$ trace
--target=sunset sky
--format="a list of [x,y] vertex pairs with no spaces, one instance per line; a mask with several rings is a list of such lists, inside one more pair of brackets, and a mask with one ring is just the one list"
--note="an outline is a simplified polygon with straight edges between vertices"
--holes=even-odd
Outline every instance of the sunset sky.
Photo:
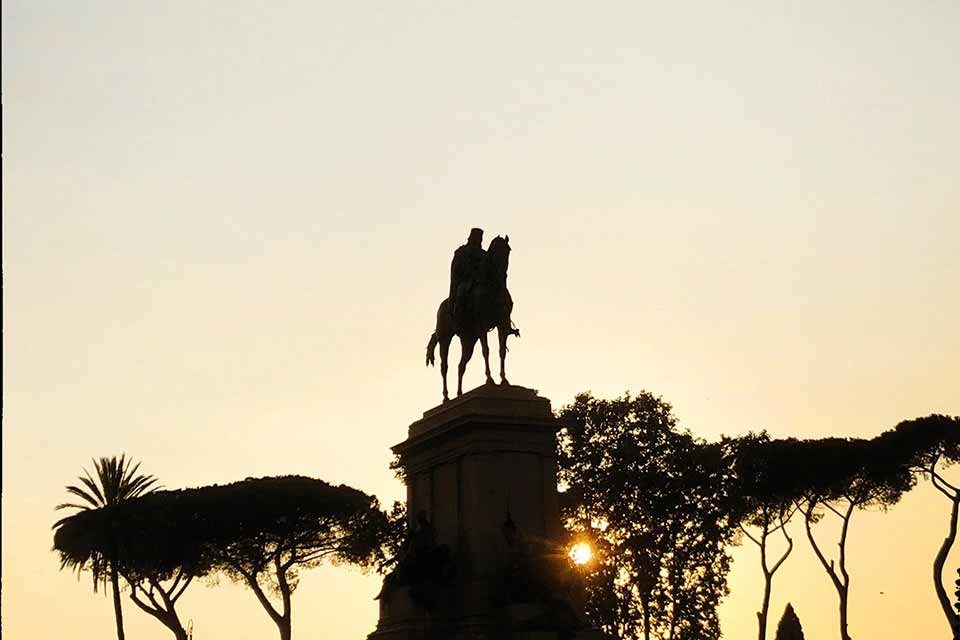
[[[92,593],[89,577],[59,571],[52,544],[53,509],[91,457],[127,453],[170,488],[228,482],[252,476],[302,474],[359,487],[388,503],[405,495],[389,468],[390,446],[404,440],[407,426],[440,400],[440,373],[422,364],[437,305],[447,294],[450,256],[474,225],[511,238],[510,286],[522,339],[512,341],[507,366],[511,382],[538,389],[558,409],[586,389],[603,398],[645,388],[671,402],[682,424],[707,440],[766,428],[775,437],[871,436],[919,414],[960,412],[960,2],[942,1],[677,2],[62,2],[7,0],[2,9],[3,184],[3,362],[2,629],[10,640],[103,640],[114,632],[111,600]],[[931,580],[931,561],[947,530],[948,502],[925,483],[887,512],[856,513],[850,534],[850,633],[859,640],[947,639]],[[360,639],[374,629],[379,578],[342,567],[306,572],[292,602],[294,638]],[[277,633],[251,592],[224,579],[192,586],[177,607],[199,640],[258,640]],[[774,581],[771,628],[790,600],[810,640],[838,638],[836,595],[796,522],[797,549]],[[721,616],[726,639],[754,638],[762,585],[755,546],[738,547]],[[170,632],[125,601],[128,638],[161,640]],[[478,359],[470,368],[467,387],[483,381]],[[830,524],[816,527],[830,549]]]

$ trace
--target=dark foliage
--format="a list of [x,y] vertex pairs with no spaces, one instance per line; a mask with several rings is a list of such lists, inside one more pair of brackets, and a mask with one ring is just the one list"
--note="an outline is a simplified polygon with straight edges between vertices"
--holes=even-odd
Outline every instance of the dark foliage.
[[376,499],[346,485],[334,486],[319,480],[296,476],[251,479],[221,487],[208,487],[203,492],[206,520],[201,527],[205,530],[205,554],[214,567],[232,578],[248,585],[278,628],[281,639],[291,638],[291,597],[298,584],[300,570],[318,565],[322,562],[347,563],[364,568],[374,567],[383,562],[383,541],[389,538],[390,524],[388,516],[382,512]]
[[[839,608],[839,631],[841,640],[849,640],[848,625],[848,603],[851,580],[847,567],[847,543],[850,524],[856,510],[872,507],[885,509],[894,504],[913,486],[914,479],[903,459],[879,447],[875,441],[859,439],[826,438],[814,440],[784,440],[772,445],[786,447],[785,455],[779,456],[784,472],[795,478],[798,505],[803,514],[805,533],[818,560],[837,592]],[[836,544],[837,558],[829,558],[813,533],[813,525],[825,516],[836,516],[841,522],[841,533]]]
[[876,439],[884,456],[895,460],[907,458],[915,469],[927,469],[932,465],[936,466],[941,460],[949,464],[960,462],[960,417],[932,414],[932,415],[901,422],[893,429],[884,433]]
[[[762,607],[758,613],[759,639],[764,639],[773,575],[792,550],[793,542],[786,530],[786,525],[796,508],[803,510],[805,531],[817,558],[837,591],[839,601],[841,638],[847,638],[847,606],[850,584],[846,563],[846,546],[850,524],[855,510],[871,507],[885,508],[897,502],[914,484],[909,452],[901,447],[892,446],[881,438],[871,440],[832,438],[808,440],[771,440],[764,434],[751,434],[737,440],[737,491],[742,507],[742,526],[746,536],[760,547],[763,575],[765,583]],[[842,524],[836,561],[827,557],[813,533],[812,525],[825,516],[838,516]],[[779,530],[786,542],[786,552],[770,565],[768,561],[768,536]]]
[[[944,548],[948,550],[956,534],[960,492],[936,472],[937,463],[960,461],[960,427],[957,418],[936,415],[901,423],[896,429],[871,440],[841,438],[772,440],[764,433],[708,444],[678,429],[668,404],[648,393],[606,401],[584,394],[560,413],[566,424],[558,444],[562,507],[568,530],[592,537],[598,560],[588,578],[590,616],[604,631],[623,638],[717,638],[716,606],[725,594],[729,560],[724,547],[733,541],[732,529],[739,527],[760,549],[765,588],[763,604],[758,614],[760,639],[764,637],[773,575],[794,548],[786,526],[797,509],[802,511],[805,531],[817,558],[838,593],[840,637],[848,640],[847,606],[851,581],[847,566],[847,541],[853,513],[863,508],[889,508],[915,485],[920,470],[954,503],[951,527]],[[836,555],[825,552],[814,534],[814,525],[823,517],[837,517],[842,525]],[[778,555],[768,556],[770,535],[783,536]],[[944,606],[955,633],[960,622],[950,606]],[[938,571],[947,553],[941,551],[934,568]],[[937,595],[947,603],[941,588]]]
[[54,525],[55,529],[60,528],[66,521],[78,516],[85,527],[73,528],[74,536],[80,539],[93,538],[100,540],[100,544],[94,547],[81,545],[65,548],[55,547],[61,558],[61,568],[72,567],[79,573],[89,569],[93,579],[94,592],[100,582],[106,582],[108,578],[111,584],[118,640],[125,640],[120,594],[119,573],[116,559],[118,551],[113,529],[108,526],[109,520],[102,517],[83,515],[93,513],[111,513],[119,505],[155,490],[157,481],[152,475],[137,474],[140,464],[126,459],[125,453],[120,456],[102,457],[93,461],[95,475],[85,469],[79,485],[66,486],[66,491],[82,501],[75,503],[64,503],[56,506],[57,510],[68,508],[80,510],[77,515],[59,520]]
[[[936,415],[900,423],[895,429],[869,440],[833,438],[810,440],[769,440],[763,433],[739,439],[737,462],[738,492],[743,498],[744,525],[758,527],[761,537],[752,539],[760,545],[766,586],[763,609],[758,614],[762,639],[772,573],[767,569],[764,534],[769,530],[775,531],[783,514],[789,514],[791,501],[803,511],[805,531],[817,558],[838,593],[840,638],[849,639],[847,611],[851,579],[847,566],[847,541],[852,518],[856,510],[873,507],[885,509],[894,504],[915,485],[918,471],[929,474],[936,487],[942,478],[934,472],[938,460],[955,461],[960,457],[960,429],[956,418]],[[812,526],[823,517],[836,517],[842,522],[836,557],[822,549]],[[781,526],[790,551],[792,541]],[[948,490],[944,493],[953,500],[957,494]]]
[[947,533],[933,561],[934,589],[941,609],[954,638],[960,640],[960,611],[951,604],[943,576],[944,566],[956,540],[960,510],[960,487],[950,483],[942,473],[942,468],[960,461],[960,418],[934,414],[929,416],[902,422],[892,430],[884,433],[878,438],[879,448],[888,459],[906,458],[911,471],[928,480],[933,487],[950,502],[950,514]]
[[[391,547],[391,517],[381,511],[375,498],[347,486],[334,486],[317,479],[295,476],[249,479],[228,485],[158,492],[108,508],[79,513],[60,522],[54,540],[55,549],[72,557],[83,557],[114,545],[117,567],[130,584],[135,603],[169,627],[178,638],[185,637],[173,606],[192,579],[217,570],[248,585],[278,627],[282,638],[290,638],[290,598],[298,583],[299,571],[326,561],[373,568],[382,565]],[[270,596],[279,597],[280,605],[275,607]]]
[[[114,545],[117,569],[130,586],[132,601],[142,610],[160,621],[179,639],[185,639],[187,634],[176,611],[176,603],[194,578],[205,574],[211,569],[203,547],[203,532],[196,526],[202,515],[197,510],[196,497],[198,490],[181,491],[158,491],[103,510],[81,513],[62,521],[55,534],[54,546],[63,553],[74,554],[95,553],[109,545]],[[93,532],[105,532],[98,535],[89,535]]]
[[778,625],[775,640],[804,640],[804,635],[800,621],[791,604],[788,603]]
[[622,638],[657,638],[711,640],[720,636],[717,606],[728,591],[726,581],[730,559],[725,547],[731,542],[737,525],[731,493],[733,483],[730,441],[708,445],[678,428],[668,403],[643,391],[637,395],[602,401],[584,393],[559,413],[566,425],[557,440],[563,513],[568,529],[593,539],[598,558],[596,571],[588,575],[589,616],[607,633]]
[[[764,588],[761,607],[757,614],[759,640],[765,640],[774,575],[792,552],[794,544],[787,530],[787,526],[797,509],[796,503],[803,493],[804,488],[791,470],[790,459],[792,455],[795,441],[771,441],[766,433],[745,435],[735,441],[735,459],[736,497],[741,530],[746,538],[756,544],[760,551],[760,564],[764,582]],[[771,557],[771,536],[779,533],[786,543],[781,554]]]
[[392,570],[400,557],[405,546],[408,542],[410,532],[409,517],[405,503],[394,502],[390,511],[386,516],[385,527],[381,533],[380,548],[374,567],[378,573],[385,574]]

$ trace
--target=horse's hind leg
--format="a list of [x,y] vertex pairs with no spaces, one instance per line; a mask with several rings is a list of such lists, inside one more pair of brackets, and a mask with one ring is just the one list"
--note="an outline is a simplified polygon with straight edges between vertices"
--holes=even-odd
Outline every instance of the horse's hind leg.
[[491,375],[489,360],[489,350],[488,337],[486,332],[484,332],[479,336],[485,367],[486,384],[493,384],[494,381]]
[[457,396],[462,396],[462,381],[466,366],[472,355],[477,338],[473,336],[468,337],[460,336],[461,348],[461,357],[458,369],[458,385]]
[[441,364],[440,367],[443,383],[443,400],[448,401],[449,399],[447,383],[448,359],[448,355],[450,343],[452,336],[442,336],[439,344]]

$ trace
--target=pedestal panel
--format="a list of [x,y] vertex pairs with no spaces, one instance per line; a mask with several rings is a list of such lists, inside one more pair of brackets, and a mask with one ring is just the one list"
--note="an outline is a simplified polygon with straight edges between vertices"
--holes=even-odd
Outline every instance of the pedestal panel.
[[[575,638],[595,637],[566,593],[542,593],[544,586],[534,596],[518,594],[516,571],[544,571],[540,556],[564,557],[563,532],[557,507],[555,440],[559,424],[552,414],[550,402],[529,388],[486,385],[428,411],[408,428],[408,439],[392,448],[399,457],[408,483],[408,512],[413,525],[420,517],[420,540],[435,540],[438,550],[415,550],[402,560],[408,566],[450,557],[452,566],[436,573],[455,576],[443,583],[444,596],[422,597],[423,585],[406,584],[409,575],[424,575],[424,570],[400,571],[401,576],[388,577],[381,598],[381,620],[370,639],[385,640],[440,638],[485,639],[558,638],[573,626],[582,628]],[[562,584],[541,577],[543,584]]]

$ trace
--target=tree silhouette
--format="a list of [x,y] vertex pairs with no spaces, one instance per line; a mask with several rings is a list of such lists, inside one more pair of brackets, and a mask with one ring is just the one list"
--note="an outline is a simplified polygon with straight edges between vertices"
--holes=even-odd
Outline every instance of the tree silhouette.
[[300,570],[318,565],[324,561],[353,564],[362,567],[376,566],[384,557],[383,545],[391,540],[392,523],[380,509],[376,499],[346,485],[333,486],[319,480],[297,476],[251,479],[221,487],[207,487],[203,496],[209,525],[205,543],[205,555],[214,567],[249,587],[278,629],[281,640],[290,640],[292,595],[298,584]]
[[[796,511],[796,501],[801,491],[787,461],[793,454],[797,442],[792,440],[770,440],[766,433],[746,435],[736,441],[736,467],[737,487],[736,494],[742,505],[740,528],[743,534],[759,548],[764,587],[761,609],[757,612],[759,640],[765,640],[773,578],[776,572],[788,558],[795,546],[785,527]],[[786,543],[786,549],[771,562],[769,555],[770,536],[781,533]]]
[[[110,558],[112,568],[129,583],[134,604],[167,627],[178,640],[188,637],[175,606],[193,579],[219,570],[250,587],[279,630],[282,639],[290,639],[291,596],[297,585],[299,571],[326,560],[380,568],[395,545],[402,512],[382,513],[375,498],[347,486],[332,486],[320,480],[296,476],[250,479],[224,486],[212,486],[172,491],[158,491],[105,508],[81,512],[59,521],[53,547],[74,564],[89,562],[91,558]],[[271,601],[279,596],[279,606]]]
[[669,404],[646,392],[604,401],[583,393],[559,413],[566,424],[558,436],[559,480],[567,488],[561,495],[563,516],[568,529],[593,539],[598,552],[597,569],[587,575],[589,615],[607,633],[621,638],[714,640],[720,636],[717,606],[727,591],[726,579],[730,560],[725,546],[732,540],[737,523],[732,517],[730,443],[705,444],[678,428]]
[[[850,640],[848,628],[848,604],[850,585],[846,551],[850,524],[855,510],[874,506],[884,509],[896,503],[913,484],[913,477],[904,458],[873,441],[854,439],[827,438],[820,440],[797,441],[791,460],[805,489],[805,500],[801,507],[807,537],[818,560],[829,577],[838,595],[840,640]],[[841,520],[841,530],[838,542],[838,556],[836,560],[827,558],[813,534],[812,525],[825,515],[834,515]]]
[[[118,458],[114,456],[109,458],[103,457],[93,461],[96,479],[84,468],[84,475],[79,477],[81,485],[70,485],[66,487],[67,492],[81,499],[81,503],[64,503],[57,505],[55,509],[74,508],[82,512],[109,510],[124,502],[145,494],[155,488],[156,480],[153,476],[137,474],[140,464],[132,465],[123,454]],[[108,575],[113,589],[113,600],[118,640],[124,640],[124,635],[118,569],[115,560],[117,553],[116,541],[112,539],[109,519],[88,518],[83,520],[102,528],[74,531],[74,536],[91,536],[104,538],[106,543],[98,548],[78,546],[79,552],[71,553],[64,548],[60,549],[61,568],[70,567],[80,572],[86,569],[91,570],[95,592],[100,582],[106,582]],[[55,530],[71,517],[58,520],[54,525]]]
[[207,572],[209,564],[204,562],[195,512],[191,507],[189,497],[198,490],[182,491],[158,491],[126,501],[110,508],[82,512],[61,521],[54,538],[54,547],[63,555],[78,557],[104,555],[109,548],[112,553],[112,562],[118,574],[126,580],[131,589],[130,598],[141,609],[165,625],[178,640],[186,640],[188,636],[174,606],[194,578]]
[[957,537],[958,517],[960,510],[960,488],[947,481],[941,468],[960,461],[960,418],[934,414],[929,416],[901,422],[892,430],[884,433],[878,439],[879,447],[887,456],[907,458],[909,467],[923,477],[928,478],[932,486],[950,502],[950,514],[946,536],[934,559],[933,567],[934,585],[937,598],[955,640],[960,640],[960,609],[953,608],[944,583],[943,572],[946,561]]
[[775,640],[805,640],[803,631],[799,619],[790,603],[788,603],[778,625]]
[[177,602],[194,579],[207,574],[211,569],[211,564],[205,553],[204,541],[207,530],[203,525],[205,518],[202,488],[174,491],[159,491],[122,505],[119,510],[118,518],[124,539],[120,561],[120,572],[131,587],[131,599],[141,610],[150,615],[169,629],[177,640],[185,640],[189,637],[176,609]]

